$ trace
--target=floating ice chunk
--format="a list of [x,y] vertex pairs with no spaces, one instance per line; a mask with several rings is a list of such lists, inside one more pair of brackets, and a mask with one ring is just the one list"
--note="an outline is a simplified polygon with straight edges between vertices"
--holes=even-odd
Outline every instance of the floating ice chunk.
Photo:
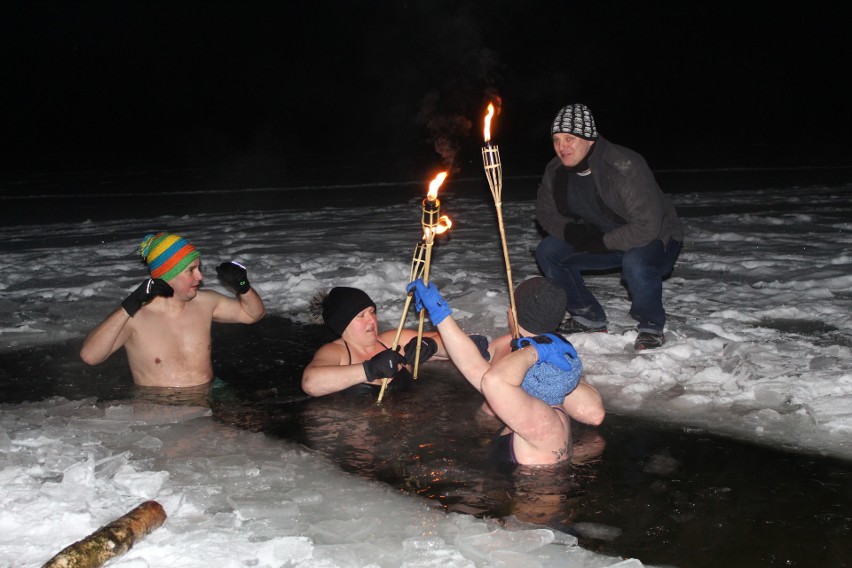
[[148,499],[155,497],[169,477],[169,473],[164,471],[154,472],[137,472],[133,467],[128,465],[123,467],[117,471],[113,479],[117,486],[123,488],[133,495]]
[[531,530],[512,531],[498,530],[483,534],[459,537],[457,544],[461,550],[469,552],[473,556],[489,561],[493,560],[495,551],[524,552],[531,552],[555,541],[554,533],[549,529],[533,529]]
[[160,449],[163,445],[162,440],[153,436],[147,435],[140,439],[133,444],[143,449],[147,449],[151,450]]
[[420,539],[407,539],[403,544],[404,554],[400,564],[401,568],[444,568],[448,567],[459,568],[474,568],[476,564],[462,555],[459,551],[448,548],[442,539],[436,537],[432,538],[427,537]]
[[290,463],[263,463],[260,467],[260,475],[267,479],[276,479],[282,481],[294,481],[295,477],[295,466]]
[[108,420],[101,418],[90,418],[82,419],[74,418],[69,420],[68,427],[83,430],[88,430],[96,432],[113,433],[121,433],[128,430],[129,426],[127,422],[118,420]]
[[672,474],[680,468],[680,462],[671,456],[662,454],[655,454],[648,459],[643,468],[643,471],[654,474],[667,476]]
[[109,479],[121,469],[129,463],[131,456],[131,452],[123,452],[119,454],[110,456],[97,462],[95,469],[96,476],[101,479]]
[[613,540],[620,536],[622,532],[619,528],[597,523],[578,522],[573,524],[572,528],[582,536],[588,538],[592,538],[600,540],[609,541]]
[[260,563],[270,566],[279,566],[283,564],[287,565],[297,562],[310,559],[314,548],[313,544],[307,537],[299,536],[291,536],[271,539],[261,544],[257,551],[257,557]]
[[323,501],[323,496],[319,493],[306,488],[297,488],[286,492],[286,498],[291,501],[299,505],[305,506],[306,505],[320,505]]
[[229,495],[227,499],[228,504],[244,519],[296,520],[300,512],[299,506],[295,503],[281,499],[280,493],[272,492],[254,492],[249,494]]
[[361,518],[357,519],[347,520],[331,519],[316,523],[311,527],[309,531],[317,542],[324,544],[351,543],[360,542],[376,529],[379,525],[378,519],[374,518]]
[[335,544],[329,545],[316,546],[312,553],[312,558],[317,561],[321,561],[315,566],[333,568],[364,568],[377,567],[377,564],[370,564],[368,560],[361,558],[354,548],[350,545]]
[[436,536],[419,536],[406,539],[403,542],[403,548],[405,552],[410,552],[426,550],[434,550],[442,548],[446,546],[446,542],[443,538]]
[[630,558],[608,566],[605,568],[643,568],[644,566],[639,560],[634,558]]
[[134,412],[134,407],[131,405],[109,405],[104,410],[104,417],[110,419],[128,421],[132,419]]
[[210,457],[210,474],[217,479],[230,479],[246,477],[247,473],[247,457],[242,454],[232,454],[230,455]]
[[574,546],[578,545],[578,540],[576,536],[559,531],[554,530],[554,544],[566,546]]
[[137,404],[132,405],[132,417],[129,419],[136,425],[151,425],[176,424],[202,417],[212,416],[212,412],[209,408],[194,406],[173,406],[150,404]]
[[63,473],[62,483],[65,485],[91,485],[95,477],[94,471],[95,463],[90,455],[85,461],[79,462],[68,467]]

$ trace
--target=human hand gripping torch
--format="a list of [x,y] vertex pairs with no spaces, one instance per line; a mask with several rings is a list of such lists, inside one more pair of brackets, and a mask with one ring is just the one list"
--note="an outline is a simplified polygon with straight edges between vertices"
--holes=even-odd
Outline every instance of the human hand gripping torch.
[[491,122],[495,112],[494,103],[489,103],[484,121],[484,137],[485,145],[482,149],[482,154],[485,173],[488,181],[495,204],[505,263],[510,303],[510,316],[509,326],[513,337],[517,339],[519,335],[517,323],[517,313],[515,303],[513,282],[502,211],[502,165],[498,146],[491,144]]
[[[434,241],[434,237],[447,231],[453,223],[447,216],[440,216],[440,201],[437,197],[437,191],[447,176],[447,172],[441,172],[432,180],[427,196],[422,203],[422,219],[423,235],[421,241],[416,245],[411,265],[409,282],[422,277],[424,283],[428,283],[431,259],[431,251]],[[418,376],[420,352],[421,348],[425,313],[424,309],[420,311],[413,375],[415,380]],[[391,349],[396,350],[399,345],[399,341],[414,293],[408,293],[394,341]],[[377,404],[382,402],[389,378],[383,378]]]

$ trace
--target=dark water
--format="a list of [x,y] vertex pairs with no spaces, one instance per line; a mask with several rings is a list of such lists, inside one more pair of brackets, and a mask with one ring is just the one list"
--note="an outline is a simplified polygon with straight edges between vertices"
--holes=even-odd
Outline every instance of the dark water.
[[[283,318],[269,317],[254,326],[215,326],[213,351],[218,379],[213,388],[190,394],[208,400],[216,418],[229,424],[300,442],[333,459],[343,470],[384,482],[406,492],[439,502],[448,511],[534,522],[577,535],[584,547],[605,553],[639,558],[646,564],[698,567],[852,566],[852,463],[778,451],[738,442],[696,431],[609,414],[601,428],[574,428],[576,464],[557,468],[505,468],[491,460],[492,436],[499,424],[476,413],[480,399],[448,362],[426,364],[413,391],[389,394],[379,407],[373,394],[341,394],[310,400],[298,387],[299,375],[316,347],[328,338],[322,327],[297,325]],[[133,386],[121,352],[99,367],[85,367],[76,356],[80,341],[0,354],[0,401],[14,403],[57,395],[73,399],[91,395],[107,401],[156,396]]]

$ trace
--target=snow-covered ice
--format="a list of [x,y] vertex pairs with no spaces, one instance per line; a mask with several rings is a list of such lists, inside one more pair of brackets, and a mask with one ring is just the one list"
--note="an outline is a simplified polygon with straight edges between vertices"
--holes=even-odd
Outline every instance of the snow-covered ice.
[[[641,559],[623,561],[582,550],[572,536],[520,523],[509,530],[470,516],[443,513],[425,502],[342,473],[311,451],[215,423],[203,408],[132,405],[95,405],[93,400],[52,400],[0,407],[0,558],[16,567],[40,565],[54,553],[149,498],[160,500],[169,515],[168,522],[111,565],[120,566],[640,566]],[[571,337],[584,362],[585,378],[601,391],[608,410],[642,416],[799,451],[852,459],[852,189],[851,185],[681,194],[672,196],[686,223],[685,246],[675,270],[663,289],[669,319],[665,347],[636,355],[626,293],[616,276],[596,276],[589,281],[610,316],[610,333]],[[307,305],[316,291],[340,284],[364,288],[377,303],[385,328],[398,323],[412,252],[420,232],[419,200],[407,199],[374,207],[335,207],[332,197],[324,208],[244,211],[0,228],[0,350],[81,338],[145,277],[133,251],[144,234],[161,229],[181,233],[197,246],[207,267],[232,258],[244,263],[269,312],[307,322]],[[506,282],[493,201],[449,189],[441,204],[456,225],[434,248],[431,272],[465,330],[494,337],[505,330]],[[531,253],[538,241],[532,201],[509,201],[503,207],[515,283],[538,272]],[[208,273],[207,286],[219,288]]]

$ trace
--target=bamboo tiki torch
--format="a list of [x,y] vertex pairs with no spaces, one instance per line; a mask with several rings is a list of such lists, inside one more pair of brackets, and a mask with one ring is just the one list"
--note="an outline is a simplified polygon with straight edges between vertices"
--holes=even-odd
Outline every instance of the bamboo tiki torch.
[[[425,244],[422,240],[416,245],[412,260],[410,271],[409,282],[419,278],[423,271],[425,259]],[[394,341],[391,349],[395,351],[398,347],[400,338],[410,306],[414,294],[408,292]],[[388,378],[383,378],[381,387],[376,404],[381,404],[386,389],[390,379]]]
[[[422,203],[422,219],[423,235],[421,241],[416,245],[410,271],[410,281],[422,277],[425,283],[428,283],[431,255],[431,250],[435,236],[448,230],[452,224],[448,216],[440,216],[440,202],[437,198],[437,190],[447,176],[447,172],[442,172],[431,182],[427,196]],[[413,376],[415,380],[418,375],[420,354],[425,313],[425,309],[420,311]],[[408,293],[392,348],[394,351],[398,348],[401,335],[413,295],[413,293]],[[376,404],[381,404],[386,389],[390,379],[384,377]]]
[[498,146],[491,144],[491,123],[495,110],[494,105],[490,102],[484,122],[484,137],[485,145],[482,149],[482,155],[485,172],[495,204],[507,276],[510,307],[509,327],[513,337],[517,339],[520,335],[517,324],[517,313],[515,303],[513,282],[502,211],[502,165]]
[[[435,235],[441,232],[440,201],[437,197],[438,189],[447,176],[449,172],[441,172],[432,180],[426,197],[422,203],[422,214],[423,240],[425,244],[425,259],[422,276],[424,284],[428,284],[429,280],[432,247]],[[420,311],[413,374],[413,378],[417,380],[425,316],[426,311],[424,307]]]

